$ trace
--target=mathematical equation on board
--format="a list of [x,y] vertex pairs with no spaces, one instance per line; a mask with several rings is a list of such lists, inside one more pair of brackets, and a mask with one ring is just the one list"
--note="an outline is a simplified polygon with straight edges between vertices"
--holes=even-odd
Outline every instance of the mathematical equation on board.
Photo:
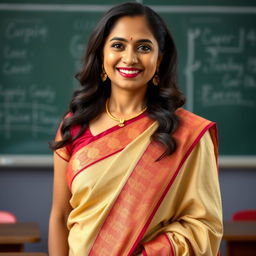
[[199,26],[197,27],[188,29],[187,34],[188,56],[187,56],[185,72],[186,80],[186,86],[188,93],[187,103],[190,110],[194,109],[196,104],[200,104],[204,107],[229,106],[238,106],[253,109],[256,104],[256,29],[239,27],[232,31],[228,30],[215,29],[205,26]]

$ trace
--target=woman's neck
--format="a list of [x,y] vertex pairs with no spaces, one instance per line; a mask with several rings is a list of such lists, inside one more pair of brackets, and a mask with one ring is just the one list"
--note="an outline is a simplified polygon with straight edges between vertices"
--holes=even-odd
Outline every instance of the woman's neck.
[[108,106],[109,111],[113,114],[124,117],[136,114],[145,108],[145,93],[136,93],[136,94],[128,92],[124,92],[120,93],[113,90],[109,99]]

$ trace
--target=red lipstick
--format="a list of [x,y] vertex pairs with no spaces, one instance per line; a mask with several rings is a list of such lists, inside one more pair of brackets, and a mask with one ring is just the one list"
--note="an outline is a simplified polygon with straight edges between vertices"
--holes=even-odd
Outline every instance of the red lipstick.
[[132,68],[122,67],[118,67],[117,69],[120,75],[126,78],[134,78],[138,76],[142,70],[141,70],[137,68]]

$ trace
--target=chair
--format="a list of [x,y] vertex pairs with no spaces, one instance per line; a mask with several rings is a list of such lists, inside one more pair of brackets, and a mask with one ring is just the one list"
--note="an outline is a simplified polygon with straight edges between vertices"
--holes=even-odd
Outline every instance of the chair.
[[235,212],[232,216],[232,221],[256,221],[256,209],[252,209],[250,210],[244,210]]
[[16,217],[13,213],[6,211],[0,210],[0,223],[15,223],[17,222],[17,218]]
[[[229,256],[255,256],[256,246],[255,234],[253,239],[253,233],[254,235],[256,231],[252,232],[253,229],[247,227],[255,227],[251,224],[256,222],[256,209],[249,209],[247,210],[241,210],[234,213],[231,218],[233,223],[233,226],[230,222],[232,229],[230,227],[229,234],[229,239],[227,239],[226,248],[226,255]],[[230,230],[232,230],[232,232],[235,232],[235,237],[234,234],[230,235]],[[245,232],[245,226],[248,231],[249,233]]]

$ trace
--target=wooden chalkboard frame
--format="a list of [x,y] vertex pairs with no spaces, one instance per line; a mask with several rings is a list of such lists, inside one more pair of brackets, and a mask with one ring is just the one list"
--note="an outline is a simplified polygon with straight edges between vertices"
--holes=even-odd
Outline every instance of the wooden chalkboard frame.
[[[19,11],[34,11],[63,12],[104,12],[109,9],[112,5],[95,5],[73,4],[27,4],[0,4],[0,10]],[[160,13],[227,13],[225,12],[231,13],[256,14],[256,7],[246,6],[233,7],[229,6],[188,6],[184,5],[180,6],[167,5],[155,5],[151,6],[154,10]],[[52,160],[52,156],[48,155],[0,155],[0,166],[43,166],[45,167],[52,166],[53,162]],[[219,157],[219,163],[220,167],[256,167],[256,156],[250,156],[244,155],[238,156],[227,155]],[[192,105],[193,105],[192,101],[188,96],[188,104],[187,106],[188,110],[193,110]]]

